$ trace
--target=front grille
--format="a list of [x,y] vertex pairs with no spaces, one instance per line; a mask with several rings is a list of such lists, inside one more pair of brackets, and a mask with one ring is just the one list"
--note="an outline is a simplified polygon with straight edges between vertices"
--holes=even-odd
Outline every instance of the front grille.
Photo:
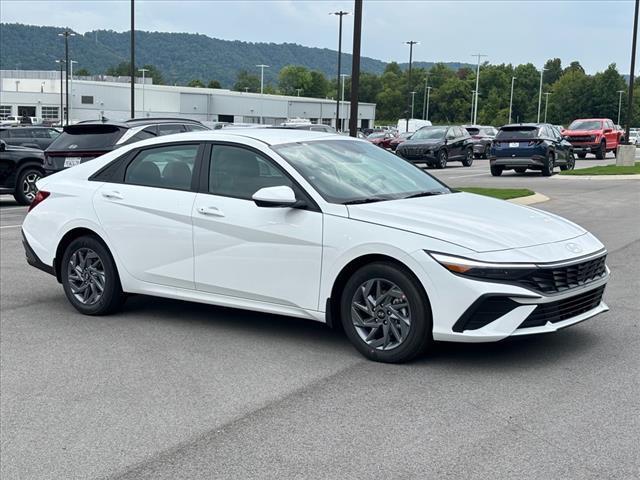
[[551,268],[540,268],[532,271],[517,281],[518,285],[547,294],[557,293],[581,286],[596,280],[603,278],[606,274],[606,255],[597,258],[566,266]]
[[519,328],[527,328],[543,326],[547,324],[547,322],[556,323],[572,318],[596,308],[601,303],[605,287],[604,285],[584,293],[554,302],[546,303],[538,305],[534,311],[523,321]]
[[595,137],[586,135],[588,136],[569,136],[568,139],[571,142],[590,142],[595,140]]

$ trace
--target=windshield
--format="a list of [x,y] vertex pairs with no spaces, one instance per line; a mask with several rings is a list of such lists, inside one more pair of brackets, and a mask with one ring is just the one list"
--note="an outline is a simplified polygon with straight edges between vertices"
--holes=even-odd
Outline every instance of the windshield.
[[602,128],[602,122],[598,120],[577,120],[572,122],[568,128],[568,130],[598,130]]
[[327,201],[333,203],[355,203],[359,201],[377,201],[403,198],[420,193],[451,193],[447,187],[417,167],[391,153],[371,144],[349,140],[324,141],[289,144],[271,147],[293,166],[318,192]]
[[443,139],[447,131],[447,127],[423,127],[414,133],[411,139],[413,140],[430,139]]

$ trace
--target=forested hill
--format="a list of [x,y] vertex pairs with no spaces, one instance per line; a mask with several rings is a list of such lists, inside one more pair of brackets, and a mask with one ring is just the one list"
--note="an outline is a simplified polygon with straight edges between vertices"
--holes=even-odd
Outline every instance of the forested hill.
[[[136,31],[136,64],[152,64],[161,71],[166,83],[184,84],[193,79],[217,80],[225,87],[232,87],[239,70],[255,71],[258,63],[272,66],[264,72],[267,81],[274,81],[282,67],[293,64],[320,71],[329,77],[335,76],[337,52],[329,49],[313,48],[295,44],[256,43],[222,40],[198,34]],[[56,35],[64,28],[1,23],[0,28],[0,37],[2,45],[0,52],[0,69],[48,70],[57,68],[54,61],[64,55],[63,40]],[[69,39],[71,58],[78,61],[76,68],[83,68],[94,74],[104,73],[107,69],[129,60],[129,32],[98,30],[73,37]],[[360,70],[380,75],[385,70],[386,62],[363,56]],[[352,56],[344,53],[343,60],[344,73],[350,73]],[[414,66],[428,68],[433,64],[426,62],[414,62]],[[453,69],[459,69],[463,64],[453,62],[448,65]],[[405,56],[406,52],[399,47],[399,56]]]

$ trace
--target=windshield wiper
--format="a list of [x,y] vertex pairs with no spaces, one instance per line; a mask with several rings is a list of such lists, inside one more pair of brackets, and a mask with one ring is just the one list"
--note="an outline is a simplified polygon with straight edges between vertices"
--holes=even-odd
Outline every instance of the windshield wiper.
[[406,196],[407,197],[402,197],[402,199],[408,199],[422,197],[432,196],[444,194],[448,193],[448,192],[437,190],[439,191],[426,191],[420,192]]
[[388,200],[387,198],[375,197],[367,197],[369,198],[364,198],[351,200],[343,202],[341,203],[344,205],[352,205],[359,204],[372,203],[381,201]]

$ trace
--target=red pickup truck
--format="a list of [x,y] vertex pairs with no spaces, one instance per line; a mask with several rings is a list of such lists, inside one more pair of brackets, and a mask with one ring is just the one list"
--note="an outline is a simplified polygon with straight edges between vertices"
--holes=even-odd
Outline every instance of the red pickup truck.
[[608,151],[616,151],[617,147],[621,140],[621,132],[617,130],[611,119],[603,118],[596,118],[592,119],[578,119],[573,121],[568,128],[562,131],[563,136],[572,144],[574,153],[580,158],[585,158],[588,153],[594,153],[597,159],[603,159]]

